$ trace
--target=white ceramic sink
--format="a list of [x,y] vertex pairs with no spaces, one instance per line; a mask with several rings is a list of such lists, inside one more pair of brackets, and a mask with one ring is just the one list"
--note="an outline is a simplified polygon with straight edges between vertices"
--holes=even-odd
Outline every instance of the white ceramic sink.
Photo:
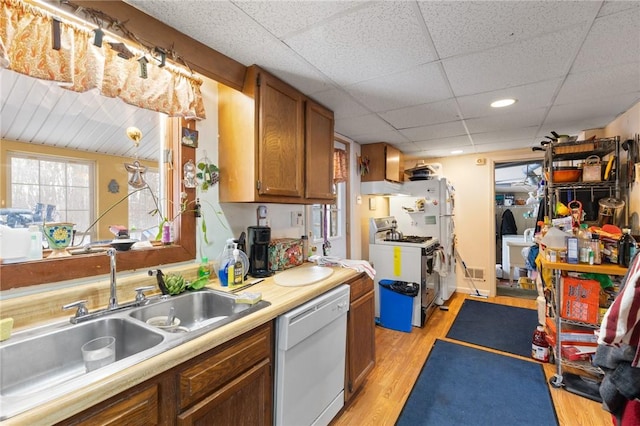
[[277,273],[274,278],[275,283],[282,286],[291,286],[289,287],[303,286],[313,284],[323,280],[331,276],[334,271],[330,267],[313,266],[308,267],[300,267]]

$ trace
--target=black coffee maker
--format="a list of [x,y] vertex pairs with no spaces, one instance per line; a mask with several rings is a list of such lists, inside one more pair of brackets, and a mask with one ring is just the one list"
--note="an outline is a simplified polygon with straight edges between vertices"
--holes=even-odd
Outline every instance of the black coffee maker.
[[247,248],[249,255],[249,274],[255,278],[272,276],[272,272],[269,270],[268,257],[270,238],[270,227],[262,226],[250,226],[248,229],[248,241]]

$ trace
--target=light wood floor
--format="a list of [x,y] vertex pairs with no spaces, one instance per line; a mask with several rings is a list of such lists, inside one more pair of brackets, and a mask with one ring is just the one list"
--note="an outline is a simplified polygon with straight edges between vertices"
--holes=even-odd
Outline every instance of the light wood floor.
[[[457,293],[449,300],[449,311],[436,310],[430,318],[424,328],[413,328],[412,333],[407,333],[376,327],[376,366],[369,376],[364,386],[342,413],[332,422],[332,426],[353,425],[393,425],[400,413],[416,379],[437,337],[446,341],[446,335],[465,298],[527,308],[535,309],[535,300],[531,300],[509,297],[498,297],[486,299],[472,298],[464,294]],[[564,390],[549,387],[556,410],[560,426],[599,426],[612,425],[610,415],[602,409],[599,403],[578,396]],[[555,372],[555,365],[545,363],[544,367],[548,380]],[[496,401],[495,406],[486,408],[500,410],[500,401]],[[531,424],[536,424],[533,418]]]

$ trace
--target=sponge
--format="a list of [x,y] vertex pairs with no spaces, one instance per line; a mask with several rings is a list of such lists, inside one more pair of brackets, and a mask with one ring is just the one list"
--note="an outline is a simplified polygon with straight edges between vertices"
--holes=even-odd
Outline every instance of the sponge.
[[12,329],[14,322],[13,318],[6,318],[0,320],[0,341],[2,341],[6,340],[10,338]]
[[252,305],[262,300],[262,295],[263,294],[259,293],[242,292],[242,293],[237,294],[235,299],[236,303],[248,304]]

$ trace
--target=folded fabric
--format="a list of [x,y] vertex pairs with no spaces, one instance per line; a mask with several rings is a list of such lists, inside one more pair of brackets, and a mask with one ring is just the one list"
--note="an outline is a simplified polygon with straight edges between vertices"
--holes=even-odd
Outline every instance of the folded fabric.
[[375,279],[375,269],[371,266],[369,262],[365,260],[360,260],[342,259],[338,257],[332,256],[326,256],[314,255],[310,257],[309,256],[309,260],[316,263],[320,266],[339,266],[356,270],[358,272],[365,272],[371,279]]

